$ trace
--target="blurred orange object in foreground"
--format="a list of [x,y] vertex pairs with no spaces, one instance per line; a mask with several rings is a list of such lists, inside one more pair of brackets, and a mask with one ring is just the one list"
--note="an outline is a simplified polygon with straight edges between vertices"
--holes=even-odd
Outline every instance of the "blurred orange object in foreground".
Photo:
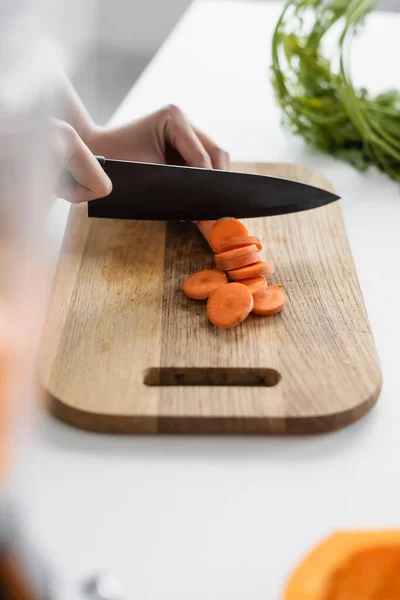
[[0,347],[0,478],[2,477],[5,467],[7,442],[6,437],[7,434],[5,426],[6,418],[6,388],[7,356],[5,349],[6,348]]
[[35,362],[48,291],[48,261],[45,230],[45,215],[51,205],[54,171],[49,135],[50,129],[49,117],[55,94],[55,68],[50,43],[32,17],[8,3],[0,21],[0,273],[0,496],[4,495],[7,485],[6,472],[12,472],[13,462],[9,459],[17,457],[12,448],[25,443],[28,423],[34,410],[35,382]]
[[400,600],[400,530],[355,531],[341,532],[331,536],[316,547],[295,570],[288,583],[284,595],[284,600]]

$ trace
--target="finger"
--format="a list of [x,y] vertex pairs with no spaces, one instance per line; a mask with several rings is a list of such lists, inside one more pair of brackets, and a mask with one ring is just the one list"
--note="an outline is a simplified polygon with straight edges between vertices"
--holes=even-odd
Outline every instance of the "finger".
[[112,185],[111,181],[89,149],[87,147],[73,128],[65,124],[57,124],[58,146],[60,150],[59,161],[60,166],[69,176],[69,184],[65,177],[61,178],[56,191],[57,195],[73,203],[78,203],[87,201],[106,196],[112,191]]
[[66,199],[72,202],[77,203],[84,202],[107,196],[111,193],[112,187],[111,181],[99,163],[84,143],[79,139],[72,156],[66,166],[66,169],[78,184],[73,187],[68,186]]
[[65,170],[70,174],[76,183],[69,185],[63,185],[59,191],[60,196],[73,203],[80,203],[107,196],[112,191],[112,183],[96,159],[79,137],[73,143],[71,156],[65,166]]
[[194,131],[210,157],[212,162],[212,166],[214,169],[229,170],[230,168],[230,158],[228,153],[224,150],[215,144],[215,142],[204,133],[200,130],[194,127]]
[[174,107],[169,107],[165,123],[165,138],[180,154],[188,166],[207,168],[212,168],[212,163],[211,159],[203,145],[199,139],[190,123],[182,111]]

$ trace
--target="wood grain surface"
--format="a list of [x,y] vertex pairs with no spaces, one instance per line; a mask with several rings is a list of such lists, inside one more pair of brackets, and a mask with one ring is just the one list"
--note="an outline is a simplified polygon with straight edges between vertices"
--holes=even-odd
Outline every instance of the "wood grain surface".
[[[216,329],[207,321],[204,303],[187,299],[179,289],[188,274],[213,265],[212,253],[192,224],[124,221],[88,218],[86,205],[72,207],[59,262],[40,358],[41,379],[48,392],[48,408],[57,417],[77,427],[98,431],[129,433],[207,433],[258,434],[314,433],[335,430],[363,416],[374,405],[381,388],[381,373],[338,202],[323,208],[290,215],[245,221],[251,234],[259,236],[264,244],[264,256],[276,264],[275,280],[283,283],[289,299],[284,312],[269,318],[252,315],[241,325],[229,331]],[[331,185],[315,172],[297,166],[278,164],[235,164],[235,170],[284,176],[332,190]]]

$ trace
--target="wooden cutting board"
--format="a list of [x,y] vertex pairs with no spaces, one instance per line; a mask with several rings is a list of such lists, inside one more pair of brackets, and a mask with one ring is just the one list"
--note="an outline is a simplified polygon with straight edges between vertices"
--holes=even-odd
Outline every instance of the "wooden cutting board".
[[[377,400],[381,386],[381,375],[375,347],[347,239],[339,203],[303,213],[247,221],[250,233],[263,239],[265,256],[276,264],[275,280],[283,283],[289,299],[284,313],[268,318],[251,315],[242,325],[229,331],[212,328],[206,317],[204,303],[187,299],[179,289],[188,275],[213,265],[212,253],[192,224],[88,219],[86,205],[72,207],[61,253],[40,359],[41,378],[48,391],[48,407],[55,416],[79,428],[120,433],[220,433],[273,434],[326,432],[347,425],[364,415]],[[298,166],[278,164],[239,164],[234,170],[280,175],[332,190],[331,185],[316,173]]]

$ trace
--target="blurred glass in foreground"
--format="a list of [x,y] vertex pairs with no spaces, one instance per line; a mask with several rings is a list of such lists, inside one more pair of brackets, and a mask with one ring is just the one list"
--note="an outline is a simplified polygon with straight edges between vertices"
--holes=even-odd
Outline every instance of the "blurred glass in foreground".
[[29,438],[30,425],[34,422],[35,361],[45,307],[46,287],[48,282],[45,258],[44,218],[51,196],[52,176],[48,120],[54,95],[54,67],[51,63],[50,41],[42,33],[34,17],[3,3],[1,7],[0,56],[0,496],[1,500],[0,521],[0,597],[9,600],[47,598],[46,577],[17,520],[12,505],[8,483],[18,451],[23,452]]
[[50,206],[51,194],[57,174],[53,168],[49,137],[49,120],[55,99],[57,75],[54,46],[44,33],[38,19],[24,10],[24,2],[4,2],[0,3],[0,598],[7,600],[41,600],[49,597],[47,578],[14,508],[18,502],[11,492],[11,481],[17,458],[27,450],[35,414],[36,399],[35,362],[45,310],[49,282],[44,229],[45,216]]

